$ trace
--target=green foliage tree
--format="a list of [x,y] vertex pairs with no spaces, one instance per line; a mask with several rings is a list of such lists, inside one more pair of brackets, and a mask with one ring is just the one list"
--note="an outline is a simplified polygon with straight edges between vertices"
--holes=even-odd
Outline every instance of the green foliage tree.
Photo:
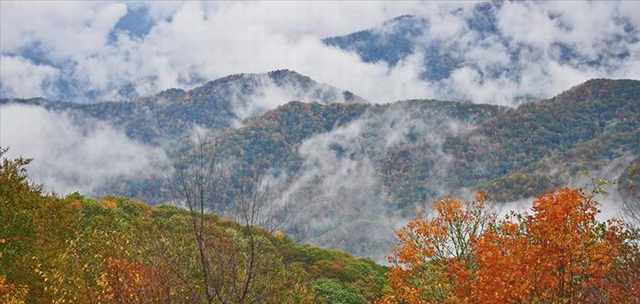
[[345,286],[341,283],[334,280],[326,279],[322,279],[315,282],[312,287],[316,295],[316,303],[337,304],[363,304],[367,303],[366,301],[355,289]]

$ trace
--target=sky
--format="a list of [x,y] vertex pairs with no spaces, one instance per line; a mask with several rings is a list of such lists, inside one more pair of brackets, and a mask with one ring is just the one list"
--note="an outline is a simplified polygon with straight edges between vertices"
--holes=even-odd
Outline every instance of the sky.
[[[171,87],[189,88],[205,81],[237,73],[260,73],[283,68],[292,69],[319,81],[352,91],[374,102],[386,102],[411,98],[449,98],[508,105],[517,97],[528,95],[549,97],[590,78],[640,78],[640,4],[635,1],[610,1],[508,2],[495,9],[497,35],[485,35],[470,28],[467,22],[473,13],[474,2],[306,1],[205,2],[141,1],[1,1],[0,6],[0,97],[43,97],[84,102],[128,99],[132,87],[139,95],[149,95]],[[320,39],[380,26],[386,20],[406,14],[422,17],[429,21],[428,33],[418,39],[414,53],[392,67],[382,62],[364,63],[357,54],[324,45]],[[425,81],[419,77],[425,68],[420,45],[429,43],[419,39],[439,42],[445,51],[462,61],[447,78],[439,81]],[[567,46],[579,58],[564,62],[561,47]],[[497,68],[514,70],[516,74],[508,76],[489,76]],[[516,59],[513,55],[513,49],[520,49]]]

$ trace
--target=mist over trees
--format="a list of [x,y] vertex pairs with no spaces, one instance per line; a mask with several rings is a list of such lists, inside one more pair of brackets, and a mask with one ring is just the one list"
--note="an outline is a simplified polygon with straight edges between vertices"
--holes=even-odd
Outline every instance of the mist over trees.
[[287,218],[267,204],[275,188],[267,182],[246,183],[254,187],[232,188],[227,185],[230,163],[216,162],[211,149],[216,140],[201,138],[193,147],[187,162],[175,163],[174,193],[187,209],[165,206],[153,207],[124,198],[108,197],[99,200],[89,199],[75,193],[63,198],[44,193],[41,187],[29,181],[25,169],[30,160],[5,158],[3,149],[0,170],[0,299],[5,303],[365,303],[634,303],[640,302],[640,235],[636,227],[619,219],[598,221],[598,199],[605,191],[600,187],[589,193],[577,189],[563,188],[538,196],[530,213],[512,213],[504,217],[498,216],[486,193],[480,192],[469,202],[447,196],[435,202],[433,213],[423,213],[396,232],[399,242],[385,267],[341,253],[294,243],[276,228]]

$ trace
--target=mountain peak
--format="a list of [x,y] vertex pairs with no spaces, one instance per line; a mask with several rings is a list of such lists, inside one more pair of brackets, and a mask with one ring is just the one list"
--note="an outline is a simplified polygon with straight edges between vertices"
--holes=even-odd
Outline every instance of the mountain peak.
[[302,82],[314,82],[311,78],[289,69],[279,69],[277,70],[271,71],[264,73],[243,73],[233,74],[209,81],[199,87],[193,89],[192,91],[201,88],[207,87],[208,88],[224,85],[236,82],[249,81],[271,80],[277,83],[281,82],[284,80],[289,80],[293,79]]
[[301,74],[295,71],[287,69],[279,69],[277,70],[271,71],[266,74],[271,78],[280,78],[291,77],[306,78],[310,79],[310,77]]
[[422,17],[417,16],[408,14],[404,14],[406,15],[401,15],[388,20],[383,23],[383,26],[394,25],[394,24],[410,22],[408,23],[414,23],[419,22],[417,23],[422,23],[426,22],[426,19]]

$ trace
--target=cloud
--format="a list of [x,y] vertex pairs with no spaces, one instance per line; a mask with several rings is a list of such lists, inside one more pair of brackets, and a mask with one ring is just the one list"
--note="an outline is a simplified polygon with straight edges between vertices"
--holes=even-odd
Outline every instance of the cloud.
[[271,73],[261,74],[248,74],[232,76],[233,81],[225,81],[218,85],[214,91],[223,98],[228,99],[235,115],[239,119],[238,124],[245,118],[262,113],[293,100],[307,102],[334,103],[357,102],[366,102],[356,96],[345,96],[345,91],[322,83],[318,83],[303,75],[287,70],[280,70]]
[[[2,2],[2,53],[11,56],[27,53],[24,57],[36,62],[43,61],[62,72],[60,77],[73,84],[75,99],[82,101],[122,99],[119,89],[133,84],[139,94],[147,95],[172,87],[188,88],[205,80],[238,73],[263,72],[283,68],[293,69],[322,82],[352,91],[374,102],[386,102],[410,98],[468,99],[483,102],[512,105],[515,99],[532,96],[543,97],[550,96],[591,77],[638,78],[640,59],[639,18],[640,5],[630,2],[507,2],[489,7],[488,14],[478,20],[477,2],[347,2],[323,1],[297,2],[133,2],[107,2],[22,3]],[[430,21],[424,36],[418,39],[415,52],[391,68],[384,62],[364,64],[356,54],[323,45],[319,39],[377,26],[386,20],[404,14],[418,15]],[[451,75],[440,81],[422,81],[421,76],[425,68],[424,53],[429,52],[419,46],[435,42],[444,54],[456,60]],[[129,32],[115,25],[130,14],[151,20],[150,27],[141,35]],[[490,32],[473,22],[496,27],[497,33]],[[574,59],[563,61],[566,51],[575,53]],[[29,97],[34,94],[13,91],[14,96]]]
[[448,167],[453,159],[441,150],[445,136],[469,131],[473,125],[460,122],[428,107],[415,106],[406,103],[389,105],[384,108],[372,108],[360,118],[344,126],[336,128],[330,132],[316,135],[306,140],[299,146],[297,156],[302,160],[299,172],[285,172],[288,178],[280,178],[286,184],[276,202],[282,205],[295,205],[295,210],[286,210],[293,213],[288,219],[285,230],[301,241],[327,247],[338,248],[382,262],[395,242],[393,231],[412,217],[411,207],[421,207],[432,202],[415,202],[402,210],[398,205],[401,190],[389,188],[405,183],[407,176],[397,176],[385,166],[395,152],[410,149],[420,149],[425,158],[434,162],[423,181],[436,196],[447,194],[451,191],[439,181],[441,177],[446,176]]
[[[245,16],[268,16],[269,14],[261,10],[264,6],[237,4],[209,9],[204,4],[188,3],[179,9],[170,21],[160,21],[141,42],[124,37],[118,41],[113,53],[104,58],[97,57],[79,64],[84,74],[91,75],[98,71],[100,75],[112,75],[111,69],[122,70],[125,79],[133,81],[143,88],[143,94],[167,87],[183,86],[196,76],[208,79],[238,73],[264,72],[281,68],[288,68],[310,76],[318,81],[349,89],[357,93],[362,92],[365,98],[372,100],[406,98],[406,87],[425,92],[424,85],[419,82],[419,70],[411,69],[409,64],[390,74],[385,64],[365,64],[357,56],[322,44],[317,36],[309,36],[307,31],[291,31],[299,26],[290,23],[287,31],[279,23],[271,24],[261,18],[250,19]],[[108,89],[107,85],[118,81],[118,79],[106,82],[89,81],[102,89]],[[293,11],[284,10],[274,15],[286,19],[283,15],[293,15]],[[188,55],[183,46],[189,46]],[[115,61],[105,66],[105,62]]]
[[[396,15],[406,12],[418,3],[395,5],[382,2],[364,6],[357,2],[315,2],[303,3],[285,2],[209,3],[187,2],[179,5],[151,2],[136,5],[148,5],[150,14],[154,16],[154,25],[144,37],[131,36],[122,31],[117,32],[115,42],[107,41],[111,29],[126,12],[121,3],[102,3],[91,5],[37,5],[33,11],[26,5],[3,5],[2,12],[10,18],[3,18],[2,53],[15,53],[35,45],[45,50],[43,57],[66,67],[64,77],[72,79],[75,85],[83,90],[79,99],[91,100],[96,92],[99,99],[118,99],[118,89],[132,82],[140,94],[150,94],[171,87],[188,87],[201,79],[212,79],[234,73],[262,72],[283,68],[289,68],[310,76],[319,81],[350,89],[372,100],[392,100],[429,92],[419,80],[419,70],[408,65],[390,72],[385,64],[365,64],[357,56],[326,46],[318,40],[325,35],[345,33],[359,28],[370,27]],[[19,20],[43,20],[24,26]]]
[[56,80],[60,75],[60,71],[53,67],[46,65],[34,64],[23,58],[18,56],[0,56],[0,95],[13,96],[32,96],[37,97],[50,96],[54,94],[55,88],[54,84]]
[[89,56],[101,51],[107,42],[108,35],[120,18],[126,14],[127,9],[125,4],[113,2],[39,1],[3,1],[0,5],[0,11],[2,22],[0,29],[0,44],[3,52],[18,52],[34,44],[45,49],[48,58],[57,62],[67,60],[79,56]]
[[298,204],[289,219],[285,229],[299,240],[323,246],[340,248],[359,255],[372,257],[382,261],[394,241],[393,232],[394,227],[391,214],[385,205],[381,179],[368,154],[362,150],[367,148],[362,133],[366,132],[367,120],[358,120],[348,125],[337,129],[329,133],[317,135],[305,141],[299,148],[299,155],[303,160],[301,172],[292,178],[293,182],[286,187],[278,201],[282,204],[289,204],[304,200],[305,204]]
[[590,78],[600,77],[611,78],[639,78],[640,74],[634,68],[640,63],[639,42],[638,4],[632,5],[627,2],[543,2],[521,1],[489,6],[464,5],[447,7],[443,5],[425,14],[419,15],[428,21],[428,27],[423,36],[417,38],[417,50],[437,48],[441,57],[445,55],[453,61],[447,65],[450,70],[449,76],[439,80],[432,80],[427,83],[437,98],[465,99],[477,102],[516,106],[520,99],[550,97]]
[[0,107],[0,145],[9,148],[7,157],[13,158],[21,156],[35,159],[29,166],[29,175],[35,182],[43,184],[46,190],[64,194],[76,191],[91,193],[113,181],[124,179],[142,179],[162,174],[168,163],[165,153],[159,148],[146,146],[128,139],[124,132],[105,123],[81,118],[76,119],[69,113],[51,112],[36,106],[9,104]]

